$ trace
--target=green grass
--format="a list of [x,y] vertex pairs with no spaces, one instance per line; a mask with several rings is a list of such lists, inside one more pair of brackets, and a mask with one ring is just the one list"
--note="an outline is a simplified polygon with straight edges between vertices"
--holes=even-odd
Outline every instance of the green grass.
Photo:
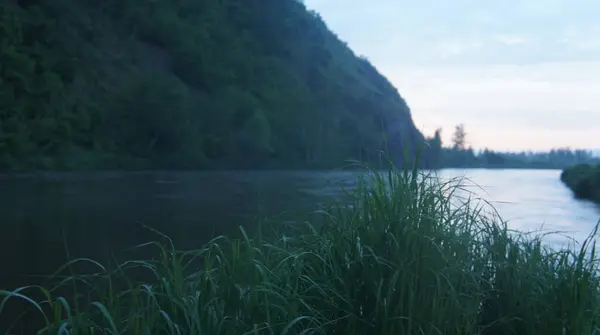
[[[7,311],[17,300],[27,300],[34,308],[29,319],[37,318],[46,325],[40,334],[426,334],[599,334],[600,310],[595,238],[597,230],[578,248],[551,249],[542,242],[541,237],[511,232],[502,221],[491,219],[475,201],[467,201],[461,206],[453,206],[447,197],[461,187],[457,180],[442,183],[426,176],[417,177],[414,171],[391,171],[387,173],[367,172],[354,191],[349,192],[350,202],[333,204],[321,212],[323,220],[316,224],[277,225],[277,231],[239,239],[217,238],[198,250],[179,251],[163,236],[165,243],[150,243],[136,248],[156,247],[156,259],[130,260],[111,270],[91,260],[74,260],[64,268],[65,276],[56,276],[56,287],[28,287],[0,292],[4,297],[0,313]],[[93,264],[97,271],[84,271],[78,267],[84,264]]]
[[561,174],[560,178],[563,183],[572,190],[576,197],[593,201],[600,204],[600,165],[580,164],[565,169]]

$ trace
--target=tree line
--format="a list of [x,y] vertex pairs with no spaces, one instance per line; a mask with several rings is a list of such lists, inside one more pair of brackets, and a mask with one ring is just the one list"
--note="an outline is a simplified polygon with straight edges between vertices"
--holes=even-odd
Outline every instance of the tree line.
[[479,167],[490,168],[528,168],[551,169],[560,169],[579,164],[589,164],[600,163],[600,158],[589,150],[565,148],[558,148],[547,151],[538,151],[504,152],[485,149],[477,151],[467,145],[467,134],[463,123],[455,126],[450,145],[444,147],[441,137],[442,129],[437,129],[432,137],[427,138],[424,153],[425,165],[431,168],[475,168]]

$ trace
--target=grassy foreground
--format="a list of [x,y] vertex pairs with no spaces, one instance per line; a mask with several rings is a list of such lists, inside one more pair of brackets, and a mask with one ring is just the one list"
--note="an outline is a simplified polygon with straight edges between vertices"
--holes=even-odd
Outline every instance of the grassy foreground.
[[[350,193],[350,202],[331,206],[322,212],[323,223],[280,226],[272,233],[234,240],[219,237],[198,250],[178,251],[171,243],[154,243],[139,247],[157,247],[157,258],[150,260],[130,260],[111,270],[90,260],[75,260],[64,269],[67,275],[56,279],[56,287],[26,287],[13,291],[2,291],[1,314],[20,300],[28,301],[36,313],[29,315],[45,323],[42,334],[408,334],[592,334],[600,332],[600,305],[594,231],[585,243],[576,249],[551,250],[538,237],[509,232],[505,225],[491,219],[473,202],[460,206],[452,206],[447,196],[459,187],[456,182],[441,183],[429,178],[418,178],[408,170],[389,173],[368,173],[359,181],[358,188]],[[97,271],[81,271],[82,263],[94,265]],[[76,301],[64,295],[68,290],[77,290]]]
[[581,164],[579,165],[573,166],[563,170],[560,177],[562,182],[572,190],[575,195],[580,198],[590,200],[600,204],[600,165]]

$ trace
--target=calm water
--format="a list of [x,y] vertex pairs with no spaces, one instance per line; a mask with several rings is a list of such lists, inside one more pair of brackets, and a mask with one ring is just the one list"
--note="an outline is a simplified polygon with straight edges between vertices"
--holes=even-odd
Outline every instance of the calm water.
[[[441,178],[462,177],[468,178],[465,182],[469,191],[492,204],[502,219],[508,221],[509,228],[525,231],[561,231],[561,234],[580,242],[585,239],[600,220],[600,206],[590,202],[574,199],[571,191],[560,182],[560,170],[495,170],[473,169],[462,170],[448,169],[440,173]],[[566,238],[553,236],[546,239],[551,243],[563,244],[570,241]]]
[[[19,176],[0,176],[0,255],[2,267],[0,274],[0,288],[38,280],[35,275],[50,273],[66,260],[65,240],[72,257],[84,256],[103,259],[109,253],[158,238],[142,226],[154,227],[172,237],[180,248],[195,248],[217,234],[236,232],[239,225],[253,225],[258,217],[280,214],[282,220],[295,217],[294,212],[303,213],[315,208],[317,204],[342,195],[340,186],[353,187],[356,175],[352,172],[256,172],[156,173],[141,173],[58,174]],[[600,208],[590,203],[573,199],[570,191],[559,182],[559,171],[511,170],[445,170],[440,173],[441,178],[465,176],[484,189],[470,188],[473,192],[494,203],[502,216],[513,228],[529,230],[543,229],[567,231],[579,241],[587,236],[600,217]]]

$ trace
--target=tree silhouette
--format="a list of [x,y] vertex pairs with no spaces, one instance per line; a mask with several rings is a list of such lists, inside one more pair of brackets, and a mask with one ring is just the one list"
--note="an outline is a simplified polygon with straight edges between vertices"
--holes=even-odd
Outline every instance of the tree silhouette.
[[453,148],[456,149],[460,150],[464,150],[466,146],[466,134],[463,123],[455,126],[455,130],[452,138]]

